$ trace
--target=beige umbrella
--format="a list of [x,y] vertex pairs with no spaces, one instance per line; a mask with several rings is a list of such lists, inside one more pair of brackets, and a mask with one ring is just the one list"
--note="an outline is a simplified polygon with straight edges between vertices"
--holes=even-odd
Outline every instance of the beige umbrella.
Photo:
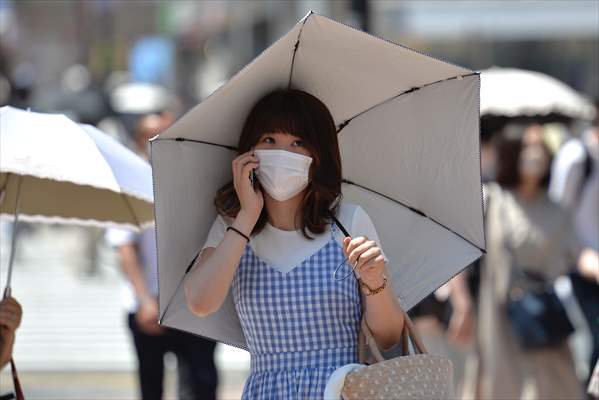
[[[134,153],[92,126],[77,124],[61,114],[47,114],[27,111],[5,105],[0,110],[0,215],[14,217],[16,223],[20,219],[34,222],[65,223],[105,227],[114,226],[136,230],[153,223],[153,200],[150,165]],[[14,225],[6,289],[9,292],[17,229]]]
[[481,71],[481,115],[501,116],[506,117],[546,117],[552,115],[574,119],[592,119],[595,113],[594,106],[590,100],[559,80],[541,72],[512,68],[493,67],[486,70]]
[[387,256],[394,290],[404,308],[409,309],[484,253],[485,247],[479,149],[479,73],[370,35],[311,11],[285,34],[210,96],[152,141],[152,160],[155,188],[161,324],[245,348],[246,344],[230,292],[221,308],[210,316],[199,318],[188,310],[181,284],[188,267],[205,239],[216,213],[213,203],[216,190],[231,179],[230,165],[245,118],[257,100],[271,90],[287,86],[304,90],[316,96],[328,106],[337,125],[344,177],[343,190],[344,199],[362,206],[372,218]]

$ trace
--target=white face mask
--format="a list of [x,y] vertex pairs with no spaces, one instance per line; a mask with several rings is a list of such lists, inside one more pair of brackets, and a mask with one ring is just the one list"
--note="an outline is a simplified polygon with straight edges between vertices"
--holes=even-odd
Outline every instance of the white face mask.
[[307,156],[283,150],[261,150],[257,149],[254,154],[259,158],[260,164],[256,171],[259,182],[267,193],[276,200],[280,201],[284,201],[289,199],[301,192],[308,185],[309,179],[309,169],[313,159]]
[[539,178],[543,177],[546,172],[548,162],[545,154],[541,148],[532,145],[524,148],[521,153],[519,161],[519,165],[520,173],[522,174]]

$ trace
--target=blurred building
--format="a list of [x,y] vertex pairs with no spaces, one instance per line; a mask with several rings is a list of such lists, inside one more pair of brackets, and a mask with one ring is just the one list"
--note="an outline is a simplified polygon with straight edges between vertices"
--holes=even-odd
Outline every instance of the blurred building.
[[174,64],[162,83],[182,96],[187,107],[196,103],[226,80],[285,32],[311,9],[344,23],[367,29],[375,34],[428,53],[479,70],[495,65],[538,70],[554,76],[592,97],[599,93],[599,28],[599,1],[375,1],[357,0],[335,1],[319,0],[281,1],[134,1],[95,0],[86,2],[61,0],[22,1],[0,0],[3,28],[0,52],[4,59],[2,72],[11,77],[15,69],[25,63],[34,67],[36,88],[51,88],[59,84],[64,69],[76,63],[89,67],[93,82],[104,82],[114,71],[126,71],[130,65],[132,50],[140,40],[149,37],[161,37],[173,44]]
[[490,1],[371,1],[372,25],[376,33],[419,50],[477,70],[485,69],[494,65],[534,70],[546,73],[560,79],[579,91],[593,98],[599,95],[599,41],[599,1]]

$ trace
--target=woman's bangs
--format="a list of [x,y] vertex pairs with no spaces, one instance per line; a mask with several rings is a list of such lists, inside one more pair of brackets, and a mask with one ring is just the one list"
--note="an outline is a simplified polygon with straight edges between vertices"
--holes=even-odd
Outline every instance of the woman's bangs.
[[311,142],[307,136],[307,127],[305,122],[297,112],[293,112],[282,110],[272,110],[275,111],[263,116],[265,117],[258,122],[257,130],[261,135],[265,133],[273,133],[275,132],[292,134],[306,141],[310,146]]

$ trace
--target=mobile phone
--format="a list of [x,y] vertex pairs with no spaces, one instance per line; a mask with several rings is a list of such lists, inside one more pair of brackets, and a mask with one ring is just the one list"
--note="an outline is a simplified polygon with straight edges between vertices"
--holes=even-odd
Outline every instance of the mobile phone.
[[252,169],[250,176],[250,180],[253,188],[256,189],[257,187],[257,178],[255,169]]

